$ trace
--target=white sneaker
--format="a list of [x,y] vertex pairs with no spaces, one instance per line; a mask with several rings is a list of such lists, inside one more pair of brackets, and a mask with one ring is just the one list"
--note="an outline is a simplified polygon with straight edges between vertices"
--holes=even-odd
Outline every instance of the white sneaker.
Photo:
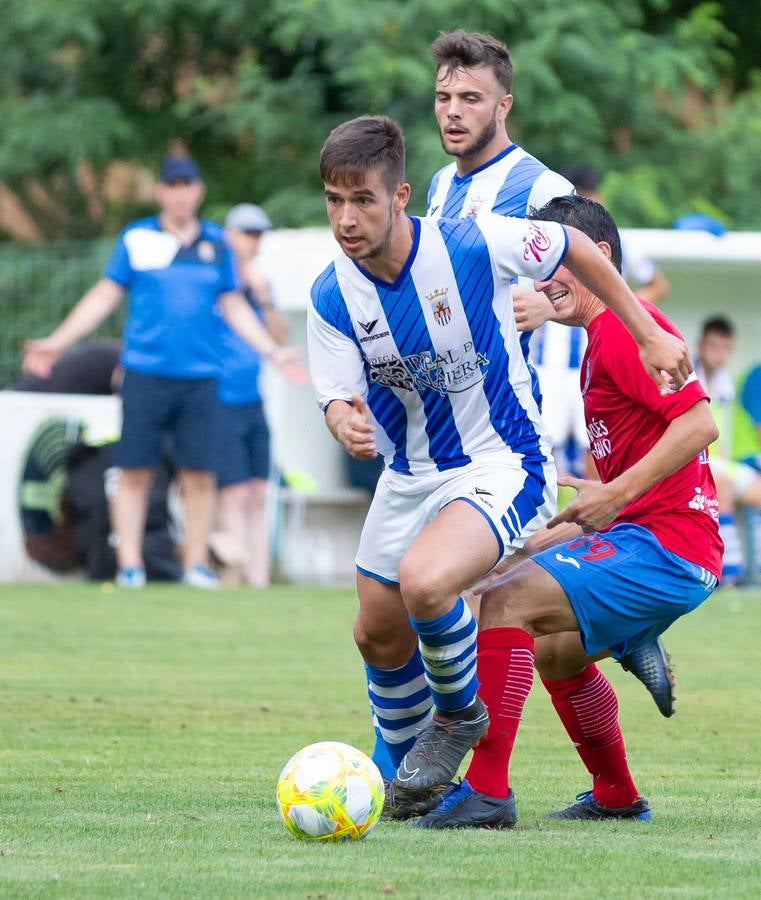
[[146,574],[144,568],[137,566],[124,568],[119,570],[116,577],[116,585],[123,588],[138,589],[145,587],[146,581]]
[[190,569],[185,571],[182,580],[184,585],[200,589],[209,590],[217,590],[221,588],[221,583],[218,577],[208,568],[200,565],[197,565]]

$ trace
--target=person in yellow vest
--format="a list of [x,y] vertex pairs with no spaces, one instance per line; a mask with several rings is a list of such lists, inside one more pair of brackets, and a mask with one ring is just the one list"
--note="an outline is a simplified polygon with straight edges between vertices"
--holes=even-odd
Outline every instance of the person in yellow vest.
[[761,473],[761,363],[758,363],[743,376],[738,383],[733,422],[733,445],[734,457],[737,461],[749,466]]

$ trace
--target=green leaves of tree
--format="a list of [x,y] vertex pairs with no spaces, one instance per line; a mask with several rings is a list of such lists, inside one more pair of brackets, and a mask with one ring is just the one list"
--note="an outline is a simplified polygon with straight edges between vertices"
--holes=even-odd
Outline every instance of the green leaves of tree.
[[414,188],[412,209],[421,211],[430,174],[444,162],[432,113],[432,65],[426,49],[439,31],[460,27],[493,32],[511,48],[515,63],[515,105],[508,124],[511,136],[556,169],[581,161],[605,171],[608,202],[623,225],[666,225],[691,208],[713,212],[734,227],[761,227],[761,207],[752,201],[752,186],[760,183],[761,76],[746,61],[761,57],[758,29],[742,33],[734,5],[682,0],[535,0],[531,5],[513,0],[351,0],[124,0],[119,5],[87,0],[0,0],[2,68],[0,72],[0,179],[16,191],[46,235],[82,236],[112,227],[114,213],[98,179],[101,204],[82,196],[80,168],[86,161],[99,175],[114,158],[153,168],[178,141],[202,163],[210,191],[207,212],[220,216],[229,204],[247,199],[264,204],[278,226],[323,223],[324,215],[316,163],[320,147],[331,126],[362,113],[387,113],[401,120],[407,133],[409,176]]

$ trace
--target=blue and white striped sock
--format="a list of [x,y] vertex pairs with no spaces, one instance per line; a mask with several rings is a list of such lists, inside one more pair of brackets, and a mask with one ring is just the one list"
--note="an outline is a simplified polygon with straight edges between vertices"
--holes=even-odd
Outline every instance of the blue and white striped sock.
[[478,685],[476,674],[477,642],[477,624],[464,600],[460,596],[451,611],[431,620],[410,619],[413,628],[419,637],[419,643],[427,681],[430,687],[435,707],[445,713],[465,709],[473,703]]
[[377,716],[371,708],[373,727],[375,734],[375,743],[371,754],[371,758],[378,768],[384,778],[389,780],[393,778],[398,767],[393,761],[387,745],[383,737],[378,721]]
[[384,669],[365,663],[368,685],[368,692],[376,726],[391,759],[395,771],[405,754],[414,744],[417,734],[428,722],[432,715],[432,697],[425,676],[420,652],[416,650],[409,662],[397,669]]

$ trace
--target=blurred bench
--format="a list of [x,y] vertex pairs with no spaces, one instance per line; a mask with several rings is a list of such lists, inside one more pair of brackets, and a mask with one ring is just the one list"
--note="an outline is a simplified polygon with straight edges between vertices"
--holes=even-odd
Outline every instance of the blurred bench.
[[355,573],[354,558],[362,527],[371,499],[367,491],[349,487],[311,493],[288,487],[279,487],[278,494],[273,552],[275,568],[278,575],[292,582],[331,585],[348,585],[354,583]]

